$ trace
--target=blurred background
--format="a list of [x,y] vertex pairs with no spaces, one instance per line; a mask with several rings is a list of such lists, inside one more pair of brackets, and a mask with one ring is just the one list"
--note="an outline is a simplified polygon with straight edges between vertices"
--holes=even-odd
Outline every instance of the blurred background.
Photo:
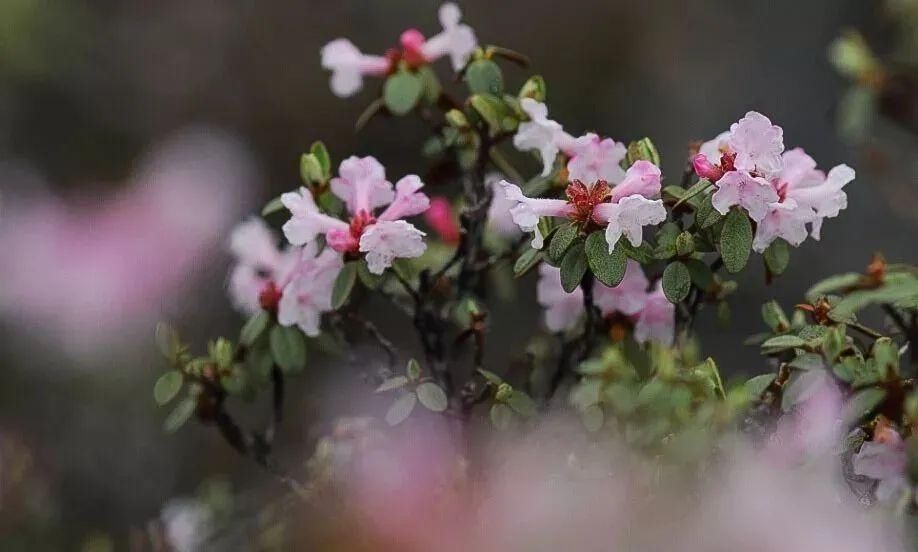
[[[162,368],[151,337],[156,320],[169,319],[193,342],[235,333],[242,321],[226,301],[226,235],[231,225],[298,183],[298,157],[314,140],[323,139],[337,160],[353,153],[376,155],[394,175],[423,171],[424,124],[412,119],[374,120],[358,134],[353,123],[377,92],[377,81],[346,101],[332,96],[317,52],[328,40],[345,35],[365,52],[384,52],[407,26],[435,33],[438,3],[426,1],[74,0],[0,0],[0,267],[0,350],[4,379],[0,391],[0,547],[4,549],[70,549],[114,542],[120,550],[174,499],[199,493],[201,481],[270,493],[274,483],[235,455],[213,430],[191,424],[172,437],[161,434],[163,412],[152,402],[151,389]],[[845,28],[859,28],[878,51],[894,49],[896,19],[880,3],[865,0],[648,2],[507,0],[500,2],[462,1],[463,19],[476,30],[480,42],[524,51],[547,82],[551,115],[575,135],[593,129],[623,142],[650,135],[664,158],[664,175],[679,175],[688,141],[711,138],[752,108],[784,127],[786,146],[802,146],[825,168],[844,162],[858,169],[845,214],[825,224],[821,244],[810,240],[793,252],[789,271],[769,287],[761,267],[745,271],[733,301],[734,323],[723,329],[710,309],[699,317],[703,347],[730,375],[763,371],[757,349],[741,345],[744,338],[761,330],[759,305],[773,297],[789,308],[815,280],[834,273],[862,269],[878,249],[891,261],[915,262],[918,221],[918,145],[913,127],[866,112],[868,106],[847,101],[845,108],[872,121],[868,131],[846,141],[839,132],[838,111],[852,84],[828,62],[828,47]],[[308,376],[291,387],[292,421],[278,441],[300,460],[314,435],[313,422],[322,415]],[[494,313],[491,342],[518,343],[539,322],[533,281],[527,278],[516,302]],[[512,90],[522,84],[524,71],[508,67],[506,76]],[[489,363],[507,362],[506,356],[492,353]],[[410,343],[411,333],[393,336]]]

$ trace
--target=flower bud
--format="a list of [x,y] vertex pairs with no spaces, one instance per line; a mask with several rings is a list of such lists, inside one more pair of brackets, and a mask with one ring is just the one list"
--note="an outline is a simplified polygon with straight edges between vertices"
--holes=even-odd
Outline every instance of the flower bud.
[[546,97],[546,86],[543,77],[539,75],[536,75],[529,78],[520,89],[518,96],[520,99],[528,97],[533,99],[538,102],[544,102]]
[[686,256],[692,254],[695,249],[694,239],[691,233],[687,231],[683,231],[676,237],[676,251],[679,256]]
[[640,140],[631,142],[627,149],[626,160],[629,167],[639,160],[646,160],[660,167],[660,159],[659,154],[654,144],[650,139],[645,137]]
[[446,113],[445,117],[447,122],[452,126],[456,128],[463,129],[469,127],[469,122],[464,113],[457,109],[452,109]]
[[324,180],[324,173],[322,166],[317,157],[313,153],[303,154],[300,160],[300,174],[301,178],[305,184],[318,183]]
[[699,177],[704,178],[712,182],[717,182],[724,174],[723,170],[719,167],[712,164],[704,154],[697,154],[692,159],[692,164],[695,172]]

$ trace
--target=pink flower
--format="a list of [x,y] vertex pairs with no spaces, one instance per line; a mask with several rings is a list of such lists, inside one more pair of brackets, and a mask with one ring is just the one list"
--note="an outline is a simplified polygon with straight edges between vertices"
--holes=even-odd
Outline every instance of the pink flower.
[[[666,219],[666,210],[659,199],[661,174],[659,168],[647,161],[636,161],[629,169],[620,184],[611,189],[605,181],[598,181],[589,186],[579,181],[572,182],[567,189],[568,200],[527,198],[519,187],[504,180],[500,184],[507,199],[518,204],[509,210],[514,221],[525,232],[537,231],[538,219],[543,216],[569,219],[583,225],[593,224],[606,227],[606,238],[611,252],[623,234],[633,246],[639,246],[642,242],[642,228],[646,225],[657,224]],[[541,247],[541,236],[537,234],[532,247]]]
[[627,152],[625,145],[610,138],[603,138],[593,133],[589,133],[576,139],[569,149],[570,159],[567,165],[570,181],[579,180],[585,183],[592,183],[602,180],[612,184],[617,184],[623,180],[625,173],[620,164]]
[[428,210],[424,212],[424,217],[426,224],[435,230],[442,240],[447,243],[454,244],[458,242],[460,238],[460,229],[454,212],[451,204],[447,198],[443,197],[433,197],[430,202],[430,206]]
[[811,224],[810,234],[818,240],[823,219],[837,216],[847,205],[847,197],[842,188],[855,178],[855,171],[846,165],[837,165],[826,175],[816,168],[816,162],[799,147],[783,153],[783,170],[771,181],[779,199],[769,204],[767,215],[759,222],[753,246],[758,253],[764,251],[773,240],[779,237],[794,246],[800,245],[807,237],[806,225]]
[[616,287],[609,287],[597,282],[594,286],[594,297],[595,303],[604,316],[618,312],[629,316],[638,314],[644,307],[647,300],[649,283],[639,263],[629,258],[624,278]]
[[575,144],[575,138],[565,132],[560,124],[553,120],[547,118],[548,111],[546,105],[531,98],[523,98],[520,102],[521,108],[529,117],[529,121],[521,122],[513,139],[514,146],[521,151],[535,151],[539,152],[543,165],[542,176],[547,176],[551,171],[555,161],[560,151],[571,147]]
[[783,135],[783,129],[779,126],[773,125],[767,117],[755,111],[749,111],[742,119],[730,126],[730,135],[727,141],[729,149],[736,154],[734,165],[737,170],[756,174],[766,177],[772,177],[781,171],[782,165],[781,155],[784,150]]
[[389,59],[382,56],[368,55],[361,53],[355,45],[345,38],[339,38],[325,45],[321,50],[321,64],[323,68],[332,71],[330,85],[334,94],[339,97],[347,97],[356,93],[362,88],[364,76],[383,76],[389,71],[391,64]]
[[278,308],[278,322],[284,326],[298,326],[307,336],[317,336],[320,332],[321,314],[332,310],[331,305],[332,287],[343,265],[341,254],[327,248],[317,255],[318,246],[315,241],[298,250],[299,258],[289,277],[290,281],[284,285]]
[[875,432],[874,440],[863,443],[859,451],[853,456],[853,470],[855,474],[878,480],[879,484],[876,490],[876,496],[881,501],[891,500],[909,484],[906,474],[907,455],[904,443],[901,437],[895,430],[885,427]]
[[636,317],[634,332],[634,339],[640,343],[644,343],[650,340],[669,346],[673,344],[675,328],[675,306],[663,295],[662,284],[658,283],[656,289],[647,296],[643,307]]
[[562,286],[560,275],[560,269],[544,263],[539,266],[539,279],[537,285],[537,301],[545,310],[545,323],[548,329],[553,332],[561,332],[574,326],[583,312],[583,291],[579,286],[571,293],[565,292]]
[[405,61],[413,69],[449,55],[454,70],[460,71],[478,44],[473,30],[469,26],[460,23],[461,13],[458,7],[452,3],[444,3],[439,10],[439,19],[444,31],[426,40],[422,33],[415,29],[408,29],[401,34],[400,41],[401,51],[394,49],[387,52],[385,56],[364,54],[346,38],[339,38],[325,45],[321,51],[321,59],[322,67],[332,71],[331,88],[334,94],[340,97],[350,96],[361,90],[364,76],[383,76],[395,70],[400,61]]
[[[312,243],[318,235],[324,234],[330,247],[341,253],[354,255],[364,252],[371,273],[380,274],[397,258],[413,258],[422,255],[426,247],[422,240],[424,233],[402,219],[426,212],[430,204],[426,195],[419,191],[424,185],[416,175],[407,175],[397,182],[394,191],[391,183],[386,180],[384,167],[373,157],[360,158],[353,156],[340,163],[338,177],[331,179],[331,191],[345,202],[350,218],[349,223],[321,212],[308,189],[302,187],[299,192],[284,193],[280,199],[293,215],[282,228],[286,237],[294,246]],[[382,206],[386,208],[377,215],[373,213]]]
[[716,210],[722,214],[726,214],[732,206],[738,205],[744,208],[752,219],[758,222],[764,218],[768,211],[770,204],[778,200],[778,195],[774,188],[768,180],[743,171],[730,171],[717,181],[717,189],[712,196],[712,204]]
[[246,314],[253,314],[264,308],[276,308],[277,304],[269,304],[273,295],[278,297],[296,263],[299,252],[291,248],[282,251],[278,248],[276,237],[261,218],[252,218],[234,227],[230,237],[230,250],[237,262],[231,270],[228,286],[230,297],[234,307]]
[[[35,180],[6,170],[0,183],[4,188],[0,232],[0,312],[17,320],[16,326],[36,335],[47,334],[58,345],[76,354],[111,353],[113,346],[139,335],[146,336],[150,326],[164,316],[163,309],[171,311],[168,317],[178,316],[205,269],[216,261],[220,246],[257,179],[249,152],[230,136],[207,128],[183,131],[157,147],[138,164],[139,168],[117,192],[87,191],[68,197],[56,197],[40,189]],[[20,179],[26,186],[14,188]]]

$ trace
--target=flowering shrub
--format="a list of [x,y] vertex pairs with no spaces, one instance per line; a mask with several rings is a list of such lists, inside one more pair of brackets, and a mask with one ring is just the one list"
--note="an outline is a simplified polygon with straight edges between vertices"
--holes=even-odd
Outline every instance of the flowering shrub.
[[[866,273],[843,274],[816,284],[790,316],[774,301],[761,310],[768,332],[750,339],[761,346],[768,372],[744,382],[725,381],[715,360],[700,357],[692,322],[709,305],[724,319],[737,284],[729,278],[760,261],[770,282],[786,271],[793,246],[821,237],[824,223],[847,208],[846,188],[856,171],[841,163],[824,173],[802,148],[786,149],[783,129],[757,111],[749,111],[714,139],[673,154],[683,171],[664,175],[660,154],[649,137],[623,142],[589,131],[577,137],[548,116],[546,82],[531,75],[514,94],[502,71],[504,61],[529,66],[525,56],[501,47],[480,46],[455,5],[445,3],[438,12],[444,30],[428,39],[414,28],[403,32],[397,48],[380,55],[364,55],[347,39],[333,40],[320,52],[336,96],[351,96],[371,77],[382,79],[382,90],[359,120],[417,115],[431,124],[433,134],[422,150],[446,168],[429,187],[413,173],[391,183],[383,165],[372,156],[350,156],[337,163],[320,141],[300,161],[303,186],[267,204],[259,217],[242,222],[228,240],[236,261],[228,285],[231,301],[248,318],[237,338],[216,338],[199,356],[168,325],[159,326],[156,339],[171,365],[153,389],[158,403],[177,402],[165,423],[173,431],[192,418],[215,425],[232,448],[252,458],[307,501],[325,482],[367,482],[352,493],[358,509],[415,544],[410,549],[431,549],[426,532],[406,520],[415,514],[432,521],[427,529],[487,548],[513,534],[513,520],[496,518],[498,537],[457,532],[507,499],[498,482],[482,504],[465,495],[480,475],[472,429],[491,428],[476,435],[528,434],[572,413],[581,421],[573,432],[608,446],[609,457],[586,454],[584,445],[561,441],[550,454],[571,452],[567,467],[524,463],[537,478],[544,473],[587,474],[578,462],[585,454],[595,465],[634,466],[635,479],[596,485],[652,498],[677,472],[685,485],[708,482],[722,461],[725,473],[748,461],[762,489],[781,479],[774,466],[831,465],[863,501],[896,504],[901,512],[914,510],[915,482],[908,469],[917,451],[911,434],[918,415],[918,393],[914,392],[915,339],[918,334],[918,268],[873,259]],[[281,472],[272,455],[276,427],[282,418],[285,380],[307,368],[307,354],[367,334],[390,360],[370,387],[389,401],[381,420],[352,419],[319,443],[305,482]],[[493,278],[509,274],[519,278],[538,272],[535,299],[544,311],[526,353],[527,377],[485,363]],[[233,397],[253,399],[269,388],[275,416],[265,430],[247,430],[229,413]],[[410,359],[385,335],[401,314],[418,336],[422,357]],[[445,56],[467,90],[458,98],[442,84],[432,65]],[[361,314],[370,295],[386,300],[393,320],[381,329]],[[427,488],[381,483],[400,462]],[[830,545],[805,532],[785,547],[800,550]],[[742,493],[735,482],[709,501],[720,508]],[[379,512],[392,493],[403,493],[405,512]],[[880,327],[869,326],[857,316],[874,307],[885,315]],[[817,509],[833,494],[823,489],[806,499]],[[433,434],[392,449],[413,427],[422,435]],[[462,191],[455,197],[426,195],[451,184]],[[282,223],[284,246],[265,220]],[[426,495],[439,484],[455,490]],[[738,432],[749,444],[735,445]]]

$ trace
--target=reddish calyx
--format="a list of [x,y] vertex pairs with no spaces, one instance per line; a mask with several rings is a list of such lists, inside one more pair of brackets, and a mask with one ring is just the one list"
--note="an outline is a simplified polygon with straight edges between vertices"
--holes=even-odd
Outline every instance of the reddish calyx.
[[400,62],[404,61],[408,68],[412,69],[416,69],[430,62],[424,55],[422,51],[422,47],[426,40],[422,33],[416,29],[408,29],[402,33],[399,41],[402,49],[392,48],[386,51],[385,56],[389,62],[389,67],[387,73],[390,75],[397,72]]
[[259,303],[262,309],[271,313],[277,312],[279,302],[282,296],[282,292],[273,281],[269,281],[262,289],[259,295]]
[[732,152],[724,152],[721,157],[719,165],[715,165],[710,162],[704,154],[697,154],[692,159],[692,165],[697,175],[712,182],[718,181],[726,173],[735,170],[735,162],[736,154]]
[[606,181],[602,180],[597,181],[590,188],[578,180],[573,180],[566,189],[566,193],[570,205],[574,207],[574,210],[570,217],[573,221],[580,224],[587,225],[592,221],[593,210],[598,205],[610,201],[611,197],[611,188]]

